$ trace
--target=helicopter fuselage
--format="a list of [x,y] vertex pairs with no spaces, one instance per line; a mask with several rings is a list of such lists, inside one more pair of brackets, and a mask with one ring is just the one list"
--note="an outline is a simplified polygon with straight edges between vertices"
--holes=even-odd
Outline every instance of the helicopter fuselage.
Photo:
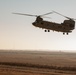
[[71,33],[74,28],[74,27],[73,23],[72,26],[70,22],[70,25],[68,22],[67,24],[63,23],[59,24],[59,23],[52,22],[41,20],[43,21],[38,22],[36,21],[32,23],[35,27],[37,27],[48,30],[49,32],[51,30],[59,32],[63,32],[63,34],[65,33],[69,34],[67,33]]
[[[41,15],[34,15],[28,14],[16,13],[12,13],[15,14],[29,16],[36,17],[36,18],[35,22],[31,23],[33,24],[33,26],[41,28],[46,30],[44,31],[47,32],[47,31],[50,32],[50,30],[56,31],[59,32],[63,32],[63,34],[67,33],[68,36],[68,32],[69,33],[73,32],[71,31],[75,29],[75,21],[73,20],[76,20],[76,19],[65,16],[55,11],[54,11]],[[43,18],[42,17],[46,15],[53,14],[51,13],[55,13],[60,15],[68,19],[69,20],[64,20],[64,22],[62,23],[57,23],[43,20]]]

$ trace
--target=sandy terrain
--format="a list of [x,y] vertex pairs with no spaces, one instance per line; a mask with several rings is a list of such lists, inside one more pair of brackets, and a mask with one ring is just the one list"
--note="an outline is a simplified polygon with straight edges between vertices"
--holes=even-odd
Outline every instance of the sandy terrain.
[[39,51],[41,52],[37,51],[6,51],[0,50],[0,75],[76,75],[76,53],[72,53],[56,52],[43,52]]

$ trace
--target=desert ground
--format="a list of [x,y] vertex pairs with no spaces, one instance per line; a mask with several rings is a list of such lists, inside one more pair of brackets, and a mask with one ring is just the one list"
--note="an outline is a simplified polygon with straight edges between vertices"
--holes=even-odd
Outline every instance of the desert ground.
[[13,50],[0,50],[0,75],[76,75],[76,53],[58,52],[40,51],[29,51]]

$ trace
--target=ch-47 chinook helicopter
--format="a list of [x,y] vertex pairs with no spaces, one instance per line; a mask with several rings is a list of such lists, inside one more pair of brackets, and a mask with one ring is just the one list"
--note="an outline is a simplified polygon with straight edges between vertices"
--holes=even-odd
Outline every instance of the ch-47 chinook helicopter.
[[[44,31],[46,32],[50,32],[50,30],[56,31],[59,32],[63,32],[63,36],[66,32],[67,36],[69,32],[70,33],[73,32],[71,31],[75,29],[75,21],[73,20],[76,20],[76,19],[65,16],[55,11],[54,11],[41,15],[32,15],[28,14],[16,13],[12,13],[15,14],[29,16],[37,17],[36,18],[35,22],[31,23],[34,25],[32,26],[38,27],[46,30]],[[43,18],[42,17],[46,15],[53,14],[51,13],[55,13],[60,15],[68,19],[69,20],[64,20],[64,22],[62,23],[57,23],[43,20]]]

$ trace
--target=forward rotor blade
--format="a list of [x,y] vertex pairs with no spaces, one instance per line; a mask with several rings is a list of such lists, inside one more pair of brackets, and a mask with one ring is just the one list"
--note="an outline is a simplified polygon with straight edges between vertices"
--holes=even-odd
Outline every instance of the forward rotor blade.
[[12,13],[14,14],[21,15],[30,16],[37,17],[37,15],[32,15],[28,14],[16,13]]
[[54,12],[51,12],[47,13],[39,16],[43,16],[48,15],[53,13]]
[[53,11],[53,12],[58,14],[68,19],[72,19],[72,18],[65,16],[55,11]]
[[70,19],[76,20],[76,19],[72,18]]

